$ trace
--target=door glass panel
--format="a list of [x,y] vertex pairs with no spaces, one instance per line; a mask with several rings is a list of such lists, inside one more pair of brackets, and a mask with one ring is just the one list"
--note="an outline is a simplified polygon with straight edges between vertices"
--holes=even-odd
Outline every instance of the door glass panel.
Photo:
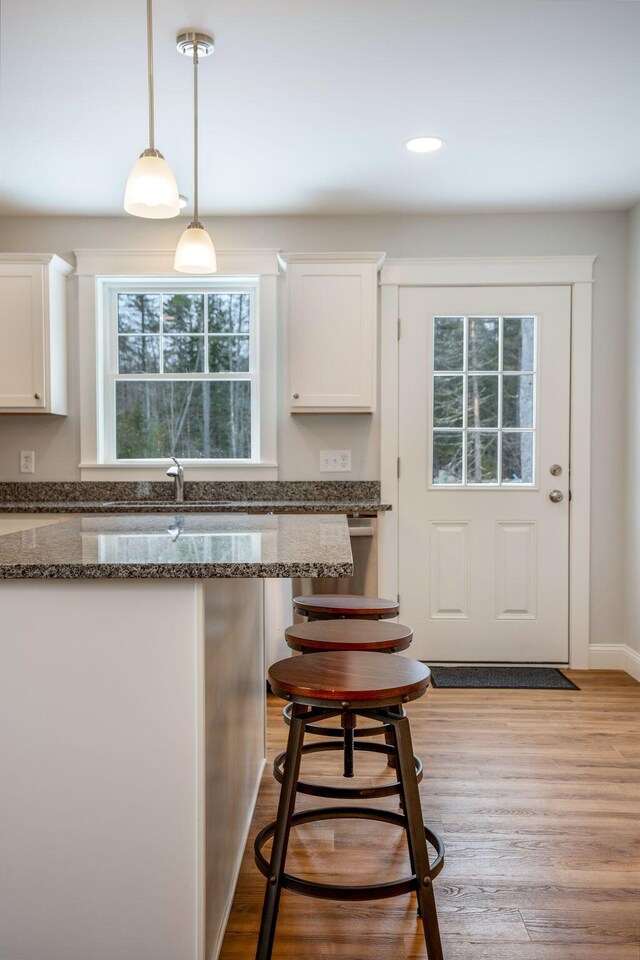
[[472,484],[497,483],[498,479],[498,432],[468,432],[467,451],[467,482]]
[[505,317],[503,321],[504,328],[503,337],[503,369],[507,371],[534,371],[535,321],[533,317],[520,318],[510,317]]
[[503,427],[529,428],[533,426],[533,375],[505,375],[503,379],[503,417],[502,421]]
[[467,415],[469,428],[488,427],[498,428],[499,398],[499,378],[497,374],[490,376],[483,376],[469,375],[468,380],[468,410]]
[[433,330],[432,483],[436,485],[530,485],[535,482],[536,348],[537,322],[535,317],[475,317],[435,317]]
[[505,431],[502,435],[502,483],[507,484],[531,484],[533,480],[533,432],[509,432]]
[[440,484],[461,484],[463,477],[463,431],[449,432],[443,432],[435,433],[433,444],[433,482]]
[[464,343],[465,319],[456,317],[435,318],[434,327],[434,371],[462,371],[464,366]]
[[468,370],[472,371],[489,370],[499,370],[499,318],[483,318],[473,317],[468,319]]
[[433,407],[434,427],[463,427],[464,415],[463,405],[464,387],[463,376],[438,376],[434,378],[433,401]]

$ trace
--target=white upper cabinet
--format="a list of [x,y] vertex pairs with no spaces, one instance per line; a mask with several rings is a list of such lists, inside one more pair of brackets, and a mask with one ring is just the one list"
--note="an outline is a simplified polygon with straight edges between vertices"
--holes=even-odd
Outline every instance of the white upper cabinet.
[[71,266],[55,255],[6,255],[0,255],[0,413],[32,413],[67,414],[66,354],[66,277],[72,270]]
[[287,275],[290,409],[292,413],[371,413],[375,410],[377,357],[377,275],[385,255],[378,253],[332,254],[283,254],[280,259]]

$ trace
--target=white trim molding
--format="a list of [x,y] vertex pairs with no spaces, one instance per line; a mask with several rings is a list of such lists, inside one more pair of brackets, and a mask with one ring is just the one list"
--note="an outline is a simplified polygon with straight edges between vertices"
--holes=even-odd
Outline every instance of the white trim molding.
[[467,258],[392,259],[386,261],[382,269],[380,283],[384,286],[432,286],[519,285],[593,283],[593,255],[568,257],[501,257]]
[[[153,462],[104,462],[100,413],[102,393],[103,344],[99,329],[103,308],[102,281],[117,278],[134,278],[141,280],[158,277],[189,279],[173,270],[173,251],[76,250],[79,323],[81,480],[147,480],[158,479],[161,466]],[[217,251],[218,271],[215,277],[231,280],[252,278],[258,281],[258,379],[260,394],[260,453],[257,461],[185,462],[186,471],[197,470],[199,480],[254,480],[258,471],[260,480],[277,480],[277,357],[278,267],[277,250]],[[203,277],[197,277],[193,280],[201,285]]]
[[592,303],[593,267],[596,257],[590,256],[445,258],[386,260],[381,272],[381,465],[382,499],[394,507],[380,522],[379,593],[384,596],[396,596],[399,590],[398,557],[398,483],[397,468],[399,447],[398,410],[399,360],[398,333],[400,288],[404,286],[497,286],[570,285],[572,289],[571,324],[571,428],[570,451],[571,470],[569,602],[569,665],[576,669],[588,669],[590,662],[590,621],[589,617],[590,567],[591,399]]
[[589,669],[616,670],[622,670],[640,682],[640,653],[624,643],[614,644],[595,643],[589,646]]
[[281,269],[285,273],[289,263],[375,263],[379,272],[385,260],[385,252],[283,252],[278,255],[278,262]]
[[[121,250],[77,249],[74,253],[76,260],[76,272],[77,276],[151,276],[156,275],[186,277],[173,269],[175,250]],[[218,275],[246,275],[277,276],[279,271],[278,258],[278,251],[274,249],[258,249],[254,250],[216,250]]]

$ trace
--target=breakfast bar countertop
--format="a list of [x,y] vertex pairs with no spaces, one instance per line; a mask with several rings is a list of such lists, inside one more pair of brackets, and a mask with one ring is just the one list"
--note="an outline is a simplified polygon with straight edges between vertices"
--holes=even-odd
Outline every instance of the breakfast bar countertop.
[[0,536],[0,580],[31,579],[161,579],[347,577],[352,575],[353,567],[348,527],[345,517],[325,515],[277,515],[200,514],[180,515],[174,511],[173,515],[149,514],[97,516],[93,515],[74,516],[49,525]]

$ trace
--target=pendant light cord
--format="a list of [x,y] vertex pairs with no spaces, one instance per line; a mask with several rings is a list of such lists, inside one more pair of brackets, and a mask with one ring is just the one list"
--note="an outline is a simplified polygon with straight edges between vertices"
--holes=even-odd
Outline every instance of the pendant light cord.
[[198,44],[195,40],[193,53],[194,75],[194,221],[197,226],[199,223],[199,209],[198,178]]
[[153,73],[153,34],[152,11],[152,0],[147,0],[147,29],[148,75],[149,126],[149,146],[151,150],[155,149],[154,134],[154,96]]

